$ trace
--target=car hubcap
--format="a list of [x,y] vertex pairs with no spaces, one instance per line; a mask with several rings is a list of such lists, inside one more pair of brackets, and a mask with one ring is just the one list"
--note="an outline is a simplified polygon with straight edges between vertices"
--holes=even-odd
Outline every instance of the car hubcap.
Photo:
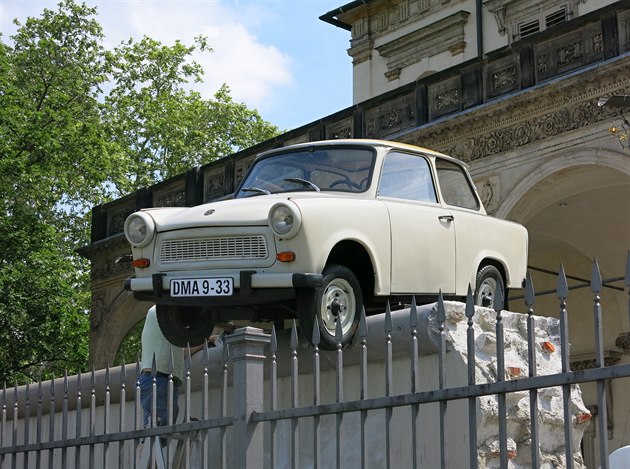
[[353,288],[345,279],[337,278],[331,281],[326,288],[323,295],[321,316],[323,324],[329,334],[335,336],[336,322],[340,321],[343,335],[349,330],[353,322],[356,308],[356,302]]
[[497,283],[495,279],[487,278],[482,283],[479,287],[477,294],[477,303],[485,307],[494,307],[494,298],[497,287]]

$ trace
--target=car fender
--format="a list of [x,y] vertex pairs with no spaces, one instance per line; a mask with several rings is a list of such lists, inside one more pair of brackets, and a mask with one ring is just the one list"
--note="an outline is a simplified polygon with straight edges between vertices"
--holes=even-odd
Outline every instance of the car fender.
[[293,238],[284,242],[287,247],[297,253],[298,257],[292,269],[322,272],[333,249],[342,241],[353,241],[364,247],[372,263],[375,277],[375,295],[389,294],[390,284],[391,246],[389,216],[384,205],[373,200],[332,198],[330,199],[308,199],[296,201],[302,214],[303,223],[300,232]]

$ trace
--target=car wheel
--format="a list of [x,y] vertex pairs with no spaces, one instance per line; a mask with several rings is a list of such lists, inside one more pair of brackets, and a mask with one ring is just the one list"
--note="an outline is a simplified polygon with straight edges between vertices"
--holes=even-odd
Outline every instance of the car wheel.
[[475,304],[493,309],[499,288],[502,293],[502,297],[505,298],[505,285],[502,274],[500,272],[494,265],[486,265],[478,271],[476,278],[475,299]]
[[156,307],[156,313],[158,322],[160,329],[167,340],[174,345],[180,347],[192,347],[200,345],[210,336],[214,327],[214,323],[210,318],[209,313],[197,308],[158,304]]
[[336,349],[336,341],[335,337],[337,322],[341,323],[342,336],[341,343],[343,347],[350,342],[357,328],[359,320],[359,313],[363,306],[362,292],[358,279],[352,271],[345,266],[337,265],[328,265],[323,272],[323,284],[314,291],[310,290],[299,295],[298,300],[298,320],[303,336],[311,341],[315,320],[318,324],[320,335],[320,349]]

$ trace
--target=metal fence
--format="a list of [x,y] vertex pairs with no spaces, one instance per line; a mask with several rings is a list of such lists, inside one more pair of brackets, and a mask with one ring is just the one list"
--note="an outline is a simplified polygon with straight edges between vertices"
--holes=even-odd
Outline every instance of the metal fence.
[[[186,355],[186,374],[180,399],[183,409],[182,423],[143,429],[137,364],[114,368],[2,390],[2,420],[0,428],[0,467],[238,467],[461,467],[462,460],[471,468],[490,465],[480,454],[482,419],[482,399],[497,405],[489,421],[497,431],[494,467],[514,466],[514,424],[509,408],[514,406],[512,395],[528,395],[526,456],[518,456],[535,468],[546,462],[540,434],[545,418],[539,406],[545,389],[560,389],[564,444],[557,458],[568,469],[581,464],[577,426],[591,417],[585,413],[575,414],[575,385],[596,382],[598,409],[607,409],[605,382],[630,376],[630,364],[607,366],[604,362],[602,307],[599,294],[603,283],[595,260],[590,287],[593,292],[593,327],[595,339],[595,368],[578,371],[570,370],[568,334],[570,317],[567,304],[569,289],[563,268],[558,275],[559,319],[544,322],[534,314],[535,294],[530,276],[525,289],[526,315],[475,307],[470,292],[465,306],[439,300],[435,305],[387,307],[384,315],[362,317],[353,345],[333,351],[320,351],[317,328],[309,342],[300,340],[294,323],[290,330],[267,333],[252,327],[241,328],[226,338],[226,347],[208,348],[194,356]],[[505,327],[523,330],[526,368],[506,365]],[[540,331],[535,328],[545,323],[555,335],[543,343],[558,357],[559,369],[553,374],[538,375],[537,360],[541,359]],[[480,336],[478,326],[483,321],[486,332],[495,350],[489,359],[495,376],[479,381]],[[600,466],[607,469],[608,445],[606,412],[601,411],[596,418]],[[456,355],[455,328],[464,336],[464,350]],[[630,288],[630,255],[626,267],[625,286]]]

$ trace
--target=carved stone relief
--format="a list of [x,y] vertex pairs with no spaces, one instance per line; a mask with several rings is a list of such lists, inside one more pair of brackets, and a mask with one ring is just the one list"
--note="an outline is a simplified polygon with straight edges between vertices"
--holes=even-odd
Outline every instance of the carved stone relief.
[[236,161],[235,168],[235,185],[238,185],[240,183],[248,169],[254,160],[257,155],[250,155],[245,158]]
[[618,18],[621,50],[625,52],[626,51],[630,50],[630,11],[626,11],[619,13]]
[[414,93],[406,95],[366,111],[364,126],[364,135],[368,138],[384,138],[390,135],[405,129],[416,126],[416,106]]
[[129,243],[123,235],[118,236],[101,242],[95,245],[91,245],[89,249],[84,251],[84,255],[90,259],[91,263],[91,277],[93,285],[101,280],[127,275],[131,275],[132,269],[128,262],[116,262],[119,258],[131,253]]
[[[580,87],[569,80],[561,87],[549,87],[535,95],[526,95],[503,102],[483,113],[476,113],[474,118],[466,117],[456,118],[419,131],[423,145],[446,153],[466,161],[470,161],[507,151],[550,137],[612,118],[617,114],[618,110],[597,106],[597,100],[605,94],[630,94],[630,67],[623,64],[614,69],[596,71],[590,76],[580,76]],[[519,113],[510,112],[514,107],[518,107]],[[437,100],[436,104],[448,102],[444,100]]]
[[350,117],[334,123],[330,125],[326,126],[326,139],[345,139],[353,137],[353,119]]
[[535,49],[536,77],[537,81],[541,81],[556,75],[580,68],[586,65],[603,59],[603,38],[600,23],[594,23],[571,33],[558,37],[546,42],[536,45]]
[[500,176],[491,176],[489,177],[474,181],[479,195],[488,214],[493,214],[498,208],[500,200],[499,194],[500,194]]
[[516,56],[511,56],[503,59],[497,60],[490,63],[485,67],[486,85],[486,97],[491,98],[517,90],[520,85],[520,66]]
[[161,194],[155,196],[154,201],[154,206],[159,207],[172,207],[185,206],[185,192],[182,190],[174,190],[170,192],[165,192]]
[[125,221],[128,216],[135,211],[135,210],[132,204],[129,204],[108,212],[107,232],[108,236],[123,232],[124,224]]
[[461,99],[462,93],[460,76],[456,76],[428,86],[429,106],[429,111],[430,119],[434,119],[460,110],[461,106]]
[[208,171],[203,174],[203,185],[204,191],[203,200],[206,202],[221,196],[224,195],[225,181],[225,171],[224,166],[220,166]]

